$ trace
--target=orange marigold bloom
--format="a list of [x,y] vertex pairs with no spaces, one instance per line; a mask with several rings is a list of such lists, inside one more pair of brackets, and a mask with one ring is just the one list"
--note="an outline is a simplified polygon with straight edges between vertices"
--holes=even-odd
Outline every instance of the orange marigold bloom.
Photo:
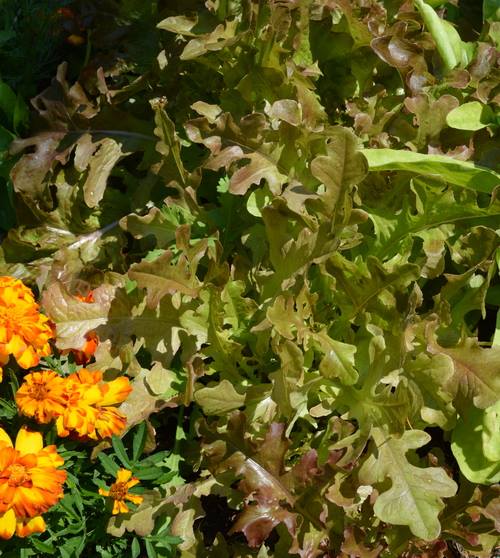
[[0,276],[0,381],[2,377],[2,366],[7,363],[12,354],[20,366],[25,369],[38,365],[40,358],[51,354],[50,340],[54,338],[54,331],[48,317],[39,312],[39,307],[34,298],[32,291],[19,280],[6,276]]
[[98,386],[92,386],[85,389],[77,388],[73,386],[69,392],[64,413],[57,417],[56,422],[57,431],[59,436],[64,437],[69,435],[73,432],[82,438],[86,438],[90,437],[97,439],[95,431],[95,425],[98,413],[96,407],[97,402],[101,400],[101,393]]
[[79,365],[84,365],[88,363],[96,352],[99,341],[97,334],[93,331],[91,331],[85,335],[86,341],[81,349],[70,349],[69,351],[73,356],[75,363]]
[[76,295],[76,298],[81,301],[84,302],[89,303],[93,303],[94,301],[93,291],[91,289],[85,296],[81,295]]
[[48,370],[49,371],[35,372],[26,375],[23,383],[17,392],[15,397],[16,403],[20,412],[25,415],[34,418],[40,423],[46,424],[64,412],[66,403],[65,396],[65,380],[54,371]]
[[126,417],[113,406],[122,402],[126,399],[132,390],[128,378],[122,376],[109,382],[104,382],[100,371],[91,371],[84,368],[66,378],[67,392],[67,399],[65,411],[56,421],[57,431],[60,436],[67,436],[73,431],[83,438],[89,438],[94,440],[119,434],[123,431],[126,425]]
[[94,419],[95,429],[101,438],[104,438],[119,434],[124,431],[126,424],[126,417],[115,408],[113,407],[99,407]]
[[111,486],[109,490],[99,489],[99,494],[109,497],[114,500],[113,505],[112,514],[127,513],[129,509],[124,500],[129,500],[135,504],[139,504],[143,501],[143,497],[129,492],[129,489],[139,483],[138,479],[132,476],[132,471],[125,469],[121,469],[117,472],[116,481]]
[[4,430],[0,428],[0,538],[7,539],[11,538],[16,531],[19,536],[26,536],[35,532],[42,532],[46,525],[40,515],[58,502],[63,496],[63,485],[66,479],[66,472],[56,469],[63,464],[63,460],[58,454],[54,445],[44,447],[41,433],[30,431],[23,427],[18,433],[14,448],[10,438]]

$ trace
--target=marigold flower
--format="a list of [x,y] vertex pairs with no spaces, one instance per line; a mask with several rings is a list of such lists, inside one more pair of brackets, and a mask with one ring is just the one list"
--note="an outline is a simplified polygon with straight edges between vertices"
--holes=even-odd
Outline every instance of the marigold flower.
[[63,496],[63,485],[66,479],[66,472],[56,469],[63,464],[63,460],[58,454],[54,445],[44,447],[41,433],[31,431],[23,427],[18,433],[14,448],[10,438],[6,432],[0,428],[0,538],[10,539],[16,531],[20,536],[26,536],[35,532],[43,532],[45,524],[41,515],[58,502]]
[[132,476],[132,471],[125,469],[121,469],[117,472],[116,481],[111,486],[109,490],[99,489],[99,494],[109,497],[114,500],[112,512],[113,515],[120,513],[127,513],[129,509],[124,500],[129,500],[135,504],[139,504],[143,501],[143,497],[129,492],[129,489],[139,483],[138,479]]
[[74,362],[79,365],[85,365],[91,360],[97,349],[99,342],[97,335],[94,331],[91,331],[85,335],[86,341],[81,349],[71,349],[66,352],[70,352],[73,356]]
[[126,417],[115,408],[113,407],[98,407],[94,421],[95,429],[101,438],[106,438],[122,433],[126,426]]
[[65,437],[74,432],[81,438],[86,438],[92,436],[96,438],[95,431],[95,424],[98,412],[95,406],[97,402],[101,400],[101,393],[97,385],[84,390],[74,389],[69,392],[64,413],[57,417],[56,422],[57,431],[59,436]]
[[89,303],[93,303],[94,301],[93,291],[91,289],[85,296],[81,295],[76,295],[76,298],[81,301],[84,302]]
[[64,413],[58,417],[56,423],[58,434],[62,436],[68,436],[72,431],[77,433],[80,437],[96,440],[114,435],[120,434],[126,426],[126,417],[112,406],[122,402],[126,399],[132,390],[128,378],[120,377],[108,382],[104,382],[100,371],[91,371],[83,368],[67,377],[67,400]]
[[64,412],[66,403],[65,398],[65,380],[54,371],[50,371],[34,372],[26,375],[23,383],[17,392],[15,397],[16,403],[20,412],[25,415],[34,418],[40,423],[46,424]]
[[38,365],[40,358],[51,354],[50,340],[54,338],[54,331],[48,317],[39,312],[39,306],[35,301],[32,291],[19,280],[6,276],[0,276],[0,381],[2,377],[2,366],[6,364],[12,354],[20,366],[25,369]]

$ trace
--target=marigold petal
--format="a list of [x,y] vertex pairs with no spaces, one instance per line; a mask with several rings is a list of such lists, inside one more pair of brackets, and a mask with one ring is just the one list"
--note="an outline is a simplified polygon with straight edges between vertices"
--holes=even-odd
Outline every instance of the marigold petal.
[[70,431],[65,427],[64,422],[64,416],[59,416],[56,420],[56,425],[57,433],[59,437],[66,437],[69,435]]
[[91,384],[89,385],[98,384],[102,379],[102,371],[90,371],[85,368],[83,368],[78,371],[68,376],[67,381],[78,384]]
[[126,494],[125,499],[126,499],[138,505],[141,504],[144,498],[142,496],[129,493]]
[[31,346],[25,349],[20,356],[16,356],[16,359],[19,365],[24,369],[28,369],[38,365],[40,361],[40,357]]
[[6,482],[0,485],[0,513],[4,513],[12,507],[12,500],[15,493],[15,488],[11,486]]
[[15,449],[11,447],[2,444],[0,452],[0,471],[4,470],[16,460],[17,453]]
[[128,378],[124,376],[121,376],[101,386],[102,396],[100,403],[101,406],[108,406],[118,404],[124,401],[132,391],[132,388]]
[[54,467],[56,468],[61,466],[64,464],[64,460],[57,452],[57,447],[54,445],[50,445],[45,447],[42,451],[38,453],[37,458],[37,463],[39,467]]
[[118,435],[122,433],[126,425],[126,417],[116,409],[113,407],[99,407],[95,420],[95,427],[102,438],[110,437],[114,435]]
[[75,363],[79,365],[84,365],[89,362],[96,351],[99,341],[96,332],[92,331],[86,334],[86,340],[83,346],[79,349],[72,349],[66,352],[71,352],[73,356]]
[[17,487],[11,498],[11,502],[12,508],[15,512],[16,516],[21,517],[33,517],[48,510],[53,505],[57,502],[58,496],[34,487],[27,488],[23,487]]
[[4,359],[6,354],[7,355],[9,354],[8,353],[5,348],[4,349],[6,343],[8,342],[9,336],[9,332],[8,328],[4,325],[0,323],[0,360],[2,357],[2,353]]
[[23,340],[20,335],[15,334],[11,337],[10,341],[6,344],[5,348],[9,353],[14,355],[17,358],[22,355],[27,348],[26,344]]
[[93,385],[89,387],[89,388],[82,392],[82,398],[84,402],[88,405],[93,405],[100,404],[102,399],[102,393],[98,385]]
[[14,511],[10,509],[0,516],[0,538],[5,539],[10,539],[15,532],[16,528],[16,517]]
[[139,479],[135,478],[137,477],[132,477],[127,483],[127,487],[130,488],[134,487],[135,486],[140,483]]
[[30,470],[30,475],[32,482],[32,486],[56,495],[60,494],[62,490],[62,485],[66,479],[66,471],[62,470],[55,470],[48,468],[39,468]]
[[39,515],[34,517],[27,520],[26,519],[18,520],[16,524],[16,535],[23,538],[28,536],[34,533],[41,533],[45,531],[46,527],[45,521],[41,515]]
[[19,451],[15,450],[16,454],[16,458],[15,461],[25,467],[30,469],[36,467],[38,462],[37,455],[33,453],[23,454],[25,455],[20,455]]
[[21,455],[29,454],[31,453],[35,454],[42,450],[43,446],[43,440],[42,436],[39,432],[29,431],[26,427],[22,427],[19,431],[16,440],[15,445],[15,449],[19,451]]
[[47,341],[43,346],[39,348],[37,352],[40,357],[43,357],[51,355],[52,351],[52,349],[49,343]]
[[13,447],[13,445],[11,439],[4,429],[0,427],[0,445],[6,445],[9,447]]
[[94,292],[95,291],[91,290],[85,295],[75,295],[78,300],[82,302],[91,303],[95,302],[94,301]]
[[114,503],[112,513],[114,515],[121,513],[127,513],[129,512],[129,508],[127,506],[123,501],[119,500],[114,500]]
[[116,482],[126,483],[132,476],[132,472],[129,470],[121,468],[117,473],[116,478]]
[[58,431],[72,430],[76,432],[81,436],[90,436],[94,435],[95,425],[97,419],[98,413],[97,409],[80,401],[76,401],[78,403],[68,407],[62,417],[62,424],[57,423]]

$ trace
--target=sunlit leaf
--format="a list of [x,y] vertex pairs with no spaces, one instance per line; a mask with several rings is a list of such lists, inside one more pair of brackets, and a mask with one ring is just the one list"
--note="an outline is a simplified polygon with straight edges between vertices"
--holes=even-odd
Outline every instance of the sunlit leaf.
[[500,444],[498,429],[498,402],[495,405],[484,410],[473,407],[466,410],[457,422],[455,429],[453,430],[451,448],[462,473],[469,481],[484,484],[492,484],[500,481],[500,466],[498,456],[498,448]]
[[112,285],[104,284],[93,291],[93,302],[85,302],[68,293],[65,287],[57,282],[53,282],[44,293],[43,304],[47,313],[56,325],[56,342],[60,349],[80,348],[84,346],[86,340],[85,335],[108,321],[107,317],[115,289]]
[[424,468],[416,467],[407,460],[406,454],[409,450],[418,448],[429,442],[430,436],[422,431],[408,431],[399,439],[384,435],[383,430],[377,430],[375,438],[377,445],[376,453],[365,462],[361,473],[364,481],[380,482],[389,477],[393,485],[387,490],[383,490],[378,496],[374,506],[374,511],[381,520],[398,525],[408,525],[414,535],[425,540],[435,539],[440,534],[440,525],[438,515],[445,505],[440,498],[453,496],[457,489],[456,483],[448,476],[444,470],[436,467]]
[[449,112],[446,118],[447,123],[450,127],[458,129],[475,131],[486,127],[495,121],[494,114],[490,107],[482,104],[476,101],[472,101],[463,104]]
[[385,170],[400,170],[442,179],[452,184],[482,192],[491,193],[500,183],[500,176],[493,171],[471,163],[438,155],[430,155],[417,153],[405,150],[379,149],[365,149],[361,151],[367,159],[370,170],[376,171]]

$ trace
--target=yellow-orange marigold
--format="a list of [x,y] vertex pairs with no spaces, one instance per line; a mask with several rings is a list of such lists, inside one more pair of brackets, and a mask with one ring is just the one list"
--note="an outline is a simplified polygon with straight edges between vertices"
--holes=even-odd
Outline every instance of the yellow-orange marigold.
[[79,365],[83,365],[87,364],[91,360],[95,353],[97,349],[99,342],[97,335],[94,331],[91,331],[85,335],[85,342],[81,349],[71,349],[66,352],[70,352],[73,356],[74,362]]
[[132,389],[128,378],[122,376],[109,382],[103,381],[102,372],[98,371],[91,371],[84,368],[66,378],[67,396],[66,406],[63,414],[58,417],[56,423],[58,434],[62,436],[67,436],[74,431],[79,437],[97,440],[106,437],[119,434],[123,431],[126,425],[126,417],[113,406],[120,403],[127,398]]
[[143,501],[143,497],[129,492],[129,489],[138,484],[139,480],[132,476],[132,471],[125,469],[121,469],[117,472],[116,481],[111,486],[109,490],[99,489],[99,494],[109,497],[113,500],[113,505],[112,514],[127,513],[129,509],[124,500],[129,500],[135,504],[139,504]]
[[6,432],[0,428],[0,538],[9,539],[16,533],[21,537],[30,535],[35,532],[42,532],[45,528],[45,523],[41,515],[58,502],[63,496],[63,485],[66,479],[66,472],[58,469],[63,463],[63,459],[58,455],[54,445],[44,447],[41,433],[31,431],[23,427],[18,433],[14,447],[10,438]]
[[66,403],[65,390],[65,380],[54,371],[48,370],[49,371],[34,372],[26,375],[23,383],[17,392],[15,397],[16,403],[20,412],[25,415],[34,418],[40,423],[44,424],[49,422],[64,412]]
[[19,280],[9,276],[0,276],[0,381],[2,377],[3,367],[12,355],[20,366],[25,369],[38,365],[41,357],[51,354],[50,340],[54,338],[53,328],[48,318],[39,312],[39,307],[34,298],[32,291]]

